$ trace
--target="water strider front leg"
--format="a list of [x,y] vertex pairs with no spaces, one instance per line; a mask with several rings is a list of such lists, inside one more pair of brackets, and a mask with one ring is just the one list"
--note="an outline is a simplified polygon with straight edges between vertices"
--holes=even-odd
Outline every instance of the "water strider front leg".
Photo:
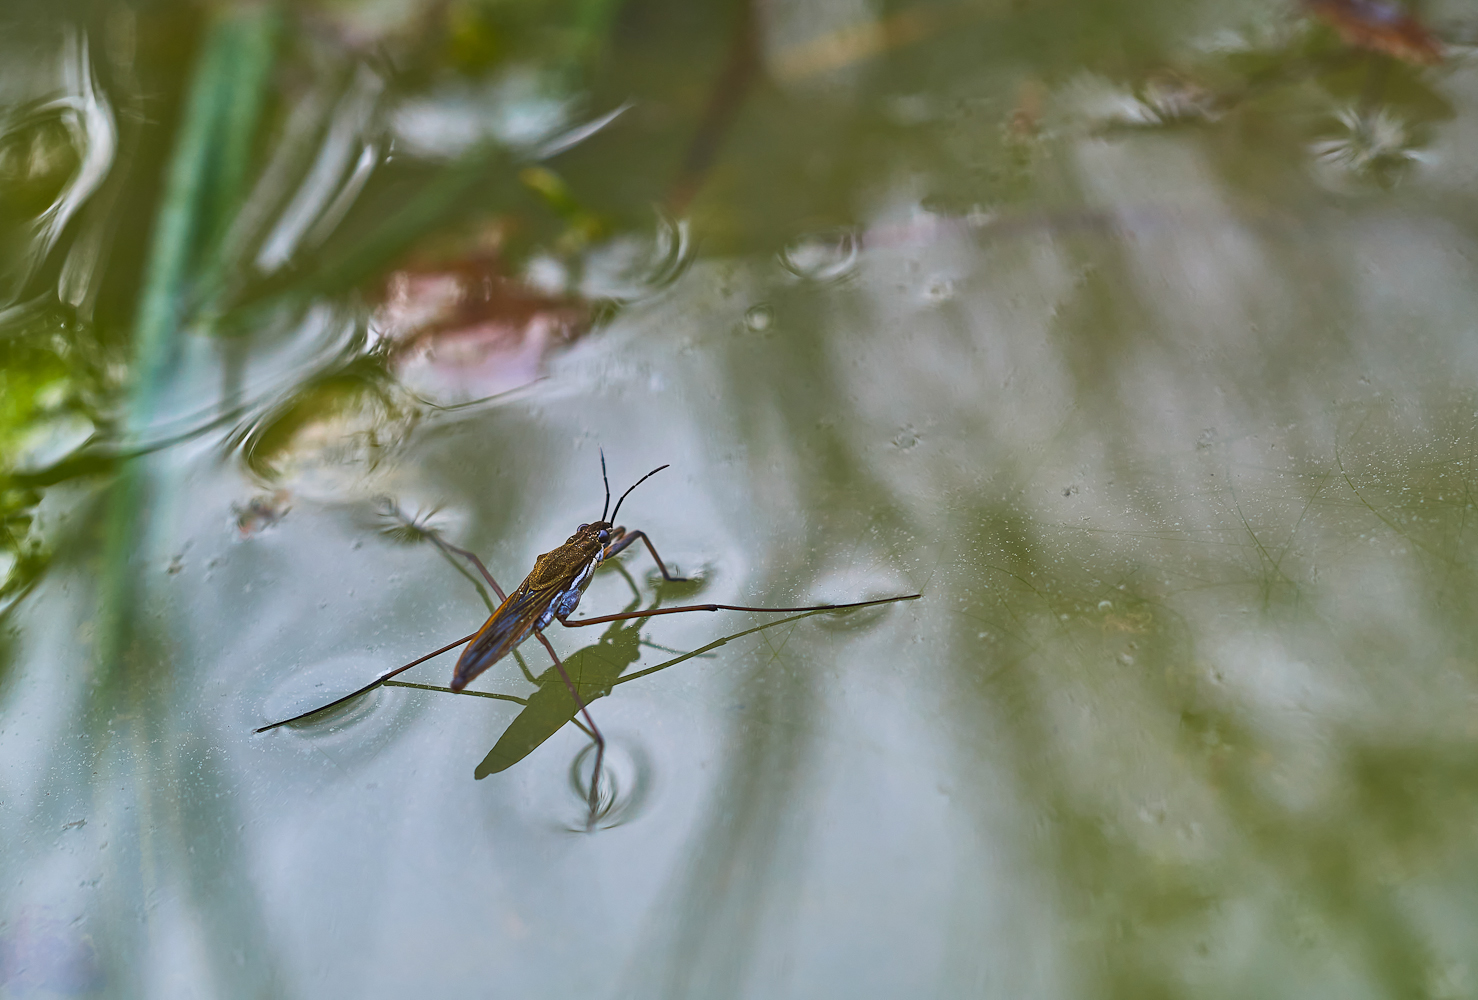
[[637,530],[629,532],[623,527],[615,527],[612,532],[612,540],[603,552],[602,559],[609,559],[617,555],[638,539],[642,540],[651,554],[665,580],[669,582],[689,582],[688,578],[671,575],[650,539],[644,532]]

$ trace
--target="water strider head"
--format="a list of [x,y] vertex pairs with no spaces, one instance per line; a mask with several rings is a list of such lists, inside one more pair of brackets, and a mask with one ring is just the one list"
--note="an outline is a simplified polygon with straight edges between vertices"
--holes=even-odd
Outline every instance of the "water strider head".
[[584,549],[592,546],[602,548],[610,543],[613,527],[610,522],[602,521],[578,524],[576,531],[564,542],[565,546],[574,546]]

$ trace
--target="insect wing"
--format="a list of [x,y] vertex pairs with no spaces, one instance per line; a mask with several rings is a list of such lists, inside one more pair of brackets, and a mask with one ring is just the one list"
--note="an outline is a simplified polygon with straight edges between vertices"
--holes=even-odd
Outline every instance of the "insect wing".
[[525,582],[494,613],[464,651],[456,666],[451,686],[455,690],[460,690],[475,677],[501,659],[529,636],[540,618],[558,595],[558,590],[534,590]]
[[493,614],[459,659],[451,685],[452,690],[460,690],[475,677],[506,655],[534,631],[547,625],[554,616],[572,612],[591,574],[600,561],[598,547],[595,556],[585,553],[573,540],[537,558],[534,568],[521,584]]

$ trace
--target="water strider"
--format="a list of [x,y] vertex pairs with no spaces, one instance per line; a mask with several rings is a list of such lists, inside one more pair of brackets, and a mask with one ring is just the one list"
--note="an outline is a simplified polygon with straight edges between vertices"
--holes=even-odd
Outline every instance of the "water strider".
[[726,610],[789,613],[852,609],[920,598],[920,593],[845,604],[792,607],[761,607],[709,604],[642,610],[569,621],[598,567],[607,559],[615,556],[639,539],[646,545],[665,581],[686,583],[686,578],[671,575],[647,534],[613,525],[622,503],[639,484],[669,466],[663,465],[643,476],[622,494],[607,520],[611,494],[602,453],[602,472],[605,485],[605,502],[600,520],[582,525],[560,546],[537,557],[534,568],[511,594],[506,594],[476,554],[443,541],[435,531],[410,525],[444,550],[461,556],[472,562],[502,602],[478,631],[385,673],[351,693],[303,713],[256,729],[258,734],[293,723],[363,695],[410,668],[461,645],[467,644],[455,667],[449,688],[459,693],[470,681],[496,663],[532,635],[543,645],[586,723],[597,750],[588,794],[590,827],[597,817],[599,783],[606,743],[578,690],[543,631],[554,620],[570,628],[677,613]]

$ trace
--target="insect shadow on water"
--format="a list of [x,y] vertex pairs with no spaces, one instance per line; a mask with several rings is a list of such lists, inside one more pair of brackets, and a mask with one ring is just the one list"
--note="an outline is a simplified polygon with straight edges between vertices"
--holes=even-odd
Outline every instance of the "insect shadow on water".
[[[504,732],[474,773],[477,780],[505,770],[520,761],[570,721],[578,721],[580,707],[553,665],[533,681],[539,689],[527,698],[526,706]],[[587,706],[597,699],[609,695],[620,675],[641,657],[640,630],[646,622],[643,618],[613,622],[598,641],[564,658],[565,671],[574,683],[580,704]],[[640,594],[626,569],[617,565],[618,569],[632,587],[634,598],[623,611],[630,613],[640,607]],[[649,611],[658,607],[659,598],[652,601]]]
[[[450,687],[391,680],[384,685],[489,698],[521,704],[522,710],[510,723],[473,774],[479,780],[514,766],[572,721],[588,735],[592,735],[579,718],[581,707],[610,694],[623,672],[641,658],[643,645],[666,650],[639,637],[645,619],[629,619],[612,623],[599,640],[563,658],[563,665],[579,695],[578,705],[554,665],[535,678],[519,660],[526,678],[538,688],[525,699],[498,693],[467,690],[453,691]],[[606,820],[621,798],[612,777],[604,775],[595,820]],[[633,598],[623,611],[630,613],[641,606],[641,593],[628,571],[619,563],[612,564],[631,588]],[[582,752],[572,767],[582,797],[586,790],[578,772],[587,755]],[[649,610],[657,608],[659,600],[654,598]]]
[[[471,562],[501,602],[478,631],[383,674],[361,688],[321,706],[254,730],[260,734],[307,718],[361,696],[416,665],[466,643],[455,667],[449,690],[459,694],[469,682],[532,636],[543,645],[575,709],[597,750],[588,792],[587,830],[593,829],[600,815],[600,788],[605,740],[588,709],[588,701],[542,631],[555,620],[570,628],[690,612],[728,610],[759,612],[810,613],[845,610],[917,599],[920,593],[842,604],[793,607],[765,607],[713,604],[634,610],[573,621],[569,620],[599,566],[638,540],[645,544],[666,583],[690,582],[670,573],[647,534],[639,530],[630,531],[614,523],[624,500],[644,481],[669,466],[654,468],[624,492],[612,511],[603,451],[601,459],[606,501],[599,521],[580,525],[565,543],[537,558],[533,570],[511,594],[506,594],[476,554],[447,542],[433,530],[392,511],[407,532],[427,538],[449,555],[457,555]],[[612,686],[624,665],[611,678]],[[601,673],[592,667],[592,680]],[[499,700],[519,701],[510,695]],[[645,670],[623,680],[645,675]],[[527,677],[530,673],[519,659]]]
[[[578,718],[580,710],[552,667],[539,677],[529,679],[540,688],[526,699],[499,693],[454,689],[450,687],[393,680],[385,681],[384,686],[492,699],[516,703],[524,707],[475,770],[477,780],[513,767],[571,721],[590,737],[591,733]],[[563,663],[575,683],[584,706],[612,693],[616,686],[646,677],[691,659],[710,657],[715,650],[739,638],[827,613],[824,609],[797,614],[736,632],[653,666],[625,676],[623,671],[641,657],[639,646],[666,649],[638,638],[640,625],[612,627],[599,642],[565,657]],[[616,802],[615,790],[603,797],[594,820],[603,819]]]

